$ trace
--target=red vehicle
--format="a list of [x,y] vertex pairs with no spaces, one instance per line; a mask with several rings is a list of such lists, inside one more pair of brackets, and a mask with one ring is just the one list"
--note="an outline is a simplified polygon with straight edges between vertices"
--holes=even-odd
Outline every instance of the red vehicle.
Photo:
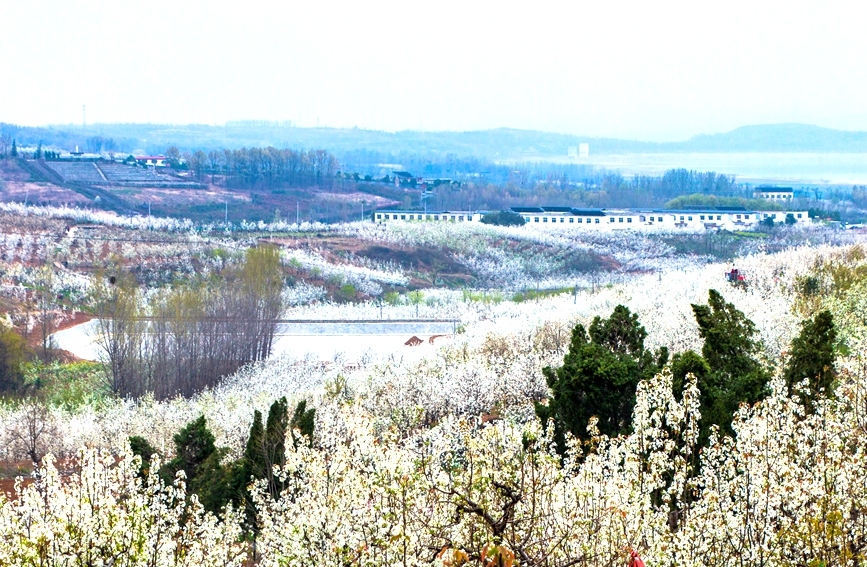
[[734,268],[730,271],[725,273],[725,279],[731,283],[745,283],[746,281],[745,275],[736,268]]

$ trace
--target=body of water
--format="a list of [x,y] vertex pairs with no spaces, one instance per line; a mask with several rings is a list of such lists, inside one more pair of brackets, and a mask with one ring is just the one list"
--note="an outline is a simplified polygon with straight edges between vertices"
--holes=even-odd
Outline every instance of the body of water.
[[736,176],[740,182],[780,182],[792,184],[837,184],[844,185],[867,184],[867,153],[685,153],[603,154],[595,155],[591,154],[588,158],[574,159],[565,157],[539,158],[538,161],[554,163],[581,163],[619,170],[623,175],[659,175],[670,169],[679,168],[701,171],[712,171]]

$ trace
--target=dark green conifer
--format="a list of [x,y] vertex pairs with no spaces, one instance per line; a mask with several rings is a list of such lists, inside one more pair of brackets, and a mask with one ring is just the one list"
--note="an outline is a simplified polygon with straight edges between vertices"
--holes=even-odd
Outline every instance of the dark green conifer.
[[734,434],[731,425],[734,414],[741,403],[754,403],[765,397],[770,374],[757,358],[761,350],[761,345],[754,337],[756,333],[755,325],[731,303],[727,303],[716,290],[709,290],[708,305],[691,305],[699,328],[699,334],[704,341],[702,356],[711,372],[699,377],[698,386],[701,392],[701,425],[700,442],[704,442],[708,437],[711,425],[717,424],[723,434]]
[[565,452],[565,435],[567,431],[583,441],[588,441],[587,425],[591,417],[597,416],[597,428],[602,433],[613,437],[630,431],[637,386],[640,381],[654,375],[667,363],[668,349],[662,348],[655,353],[645,349],[644,343],[647,333],[638,320],[626,307],[619,305],[608,319],[596,317],[590,326],[589,334],[581,324],[573,329],[570,347],[562,366],[556,369],[548,367],[542,370],[552,394],[547,406],[535,403],[536,414],[547,428],[548,419],[553,419],[555,439],[561,452]]
[[822,311],[812,318],[802,322],[800,334],[792,340],[787,364],[784,370],[784,376],[790,397],[794,393],[796,385],[806,380],[806,390],[798,391],[798,396],[809,413],[815,410],[815,403],[819,398],[832,395],[836,374],[834,366],[836,358],[835,346],[837,339],[837,333],[832,314],[828,311]]

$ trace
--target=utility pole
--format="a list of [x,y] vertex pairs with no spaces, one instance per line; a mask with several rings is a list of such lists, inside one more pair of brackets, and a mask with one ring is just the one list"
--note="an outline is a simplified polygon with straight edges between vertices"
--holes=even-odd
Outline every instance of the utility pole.
[[225,225],[228,229],[228,205],[227,201],[224,202],[225,206],[225,212],[224,219]]
[[300,202],[296,200],[296,226],[300,226]]
[[362,200],[361,203],[361,220],[363,223],[364,219],[364,200]]

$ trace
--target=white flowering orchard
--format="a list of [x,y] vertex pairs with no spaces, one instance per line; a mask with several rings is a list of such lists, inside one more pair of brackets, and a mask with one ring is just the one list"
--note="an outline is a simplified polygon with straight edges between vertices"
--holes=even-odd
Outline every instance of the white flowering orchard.
[[[529,301],[471,302],[452,291],[435,291],[429,312],[454,313],[465,331],[429,356],[406,364],[398,357],[365,360],[351,366],[303,356],[282,357],[245,368],[216,387],[187,400],[110,400],[74,409],[52,408],[38,415],[12,403],[0,406],[0,450],[6,460],[25,457],[26,426],[38,418],[51,434],[39,440],[39,453],[50,453],[36,477],[20,480],[14,492],[0,499],[0,565],[111,565],[414,566],[555,567],[625,565],[632,549],[652,566],[857,566],[867,561],[867,370],[867,287],[864,249],[821,244],[772,253],[760,250],[736,263],[747,276],[746,285],[729,285],[722,276],[731,265],[692,261],[635,275],[623,283]],[[627,305],[648,331],[647,347],[667,346],[675,353],[702,348],[690,304],[707,302],[708,289],[716,289],[755,323],[761,338],[763,363],[776,374],[767,397],[752,407],[742,405],[733,422],[734,439],[712,433],[707,447],[698,448],[701,392],[692,378],[676,393],[668,370],[639,384],[630,435],[604,437],[589,423],[590,447],[570,439],[571,451],[561,458],[531,405],[550,396],[541,369],[562,362],[572,325],[610,314],[617,304]],[[242,456],[255,409],[263,412],[282,395],[292,403],[304,399],[317,410],[314,440],[287,449],[286,464],[277,471],[286,489],[274,500],[262,484],[251,487],[259,521],[253,533],[242,514],[227,508],[219,517],[205,512],[180,478],[168,487],[154,473],[143,479],[127,445],[130,435],[145,436],[164,459],[172,456],[174,434],[202,414],[229,460]],[[831,309],[840,333],[836,396],[818,402],[811,414],[787,390],[779,373],[800,320],[817,308]],[[359,225],[352,229],[369,241],[438,242],[455,237],[454,247],[472,263],[495,257],[477,248],[477,232],[506,233],[505,229],[475,227],[454,237],[435,227]],[[292,307],[292,313],[325,318],[345,313],[366,317],[379,313],[379,304],[307,306]],[[358,262],[350,271],[361,281],[384,283],[399,272]],[[294,255],[299,263],[322,265],[318,255]],[[395,304],[388,313],[397,317],[413,307]],[[521,237],[568,239],[567,235],[535,234]],[[509,264],[498,278],[523,269]],[[807,280],[819,292],[805,296]],[[659,258],[669,253],[657,240]],[[317,297],[316,288],[297,293]]]

